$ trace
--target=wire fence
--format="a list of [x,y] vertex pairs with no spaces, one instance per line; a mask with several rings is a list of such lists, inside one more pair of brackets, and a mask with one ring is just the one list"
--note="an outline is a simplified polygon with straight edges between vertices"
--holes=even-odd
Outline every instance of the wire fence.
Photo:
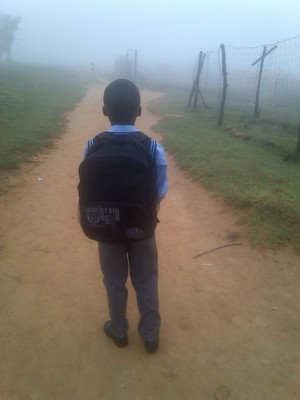
[[129,79],[136,83],[138,79],[139,75],[138,68],[138,53],[137,49],[133,50],[132,49],[128,49],[125,55],[121,55],[116,58],[115,59],[115,74],[118,76]]
[[[263,46],[239,48],[232,46],[224,45],[226,59],[225,70],[227,82],[226,92],[225,113],[230,110],[250,115],[254,115],[263,119],[284,123],[296,126],[300,126],[300,35],[292,38]],[[201,105],[200,101],[202,100],[202,105],[220,108],[222,97],[224,93],[224,60],[220,49],[201,54],[201,62],[197,88],[193,88],[195,93],[199,91],[200,95],[197,106]],[[198,68],[196,74],[194,86],[196,84]],[[197,62],[199,68],[199,58]]]

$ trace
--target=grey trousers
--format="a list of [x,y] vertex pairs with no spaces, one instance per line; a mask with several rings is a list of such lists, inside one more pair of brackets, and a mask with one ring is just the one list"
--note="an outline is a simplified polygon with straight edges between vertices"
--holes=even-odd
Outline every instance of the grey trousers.
[[99,243],[99,257],[101,269],[104,277],[103,281],[107,291],[108,305],[111,322],[111,331],[117,336],[122,337],[127,334],[128,328],[128,322],[126,317],[126,313],[128,294],[126,284],[129,272],[134,291],[135,290],[140,319],[138,327],[138,331],[142,338],[149,341],[155,340],[159,336],[160,322],[158,288],[158,257],[155,236],[147,240],[128,243],[116,244],[107,244]]

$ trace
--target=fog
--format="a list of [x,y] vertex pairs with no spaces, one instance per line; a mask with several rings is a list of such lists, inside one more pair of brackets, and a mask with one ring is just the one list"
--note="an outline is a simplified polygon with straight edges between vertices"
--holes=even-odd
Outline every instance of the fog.
[[256,46],[272,43],[299,34],[299,26],[300,4],[299,0],[254,0],[250,2],[229,0],[176,0],[170,1],[156,0],[0,0],[0,12],[14,16],[21,16],[22,20],[16,35],[12,51],[12,60],[32,63],[89,66],[92,61],[99,67],[113,68],[115,58],[126,53],[127,49],[137,49],[139,62],[159,70],[159,65],[171,65],[174,69],[185,68],[194,63],[199,51],[216,50],[221,43],[242,47],[247,46]]

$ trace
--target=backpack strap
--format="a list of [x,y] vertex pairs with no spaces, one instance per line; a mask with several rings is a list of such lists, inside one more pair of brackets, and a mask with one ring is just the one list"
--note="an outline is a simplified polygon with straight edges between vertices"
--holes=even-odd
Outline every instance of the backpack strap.
[[152,139],[147,135],[140,131],[131,132],[124,135],[119,135],[108,131],[104,131],[97,135],[92,139],[88,141],[87,147],[88,147],[86,155],[87,156],[91,154],[97,150],[98,146],[110,140],[118,142],[127,142],[132,141],[139,142],[150,141],[149,149],[149,153],[151,160],[155,161],[156,154],[157,144],[156,140]]
[[155,160],[156,154],[157,144],[156,140],[155,140],[151,138],[149,139],[151,140],[150,147],[150,155],[153,160]]

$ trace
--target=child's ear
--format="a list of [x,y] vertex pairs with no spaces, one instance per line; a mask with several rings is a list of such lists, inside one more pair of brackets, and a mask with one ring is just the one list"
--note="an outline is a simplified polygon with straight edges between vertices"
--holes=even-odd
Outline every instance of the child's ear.
[[142,113],[142,109],[140,105],[137,111],[137,117],[140,117]]
[[102,110],[104,116],[108,116],[107,110],[105,106],[104,107],[103,105]]

